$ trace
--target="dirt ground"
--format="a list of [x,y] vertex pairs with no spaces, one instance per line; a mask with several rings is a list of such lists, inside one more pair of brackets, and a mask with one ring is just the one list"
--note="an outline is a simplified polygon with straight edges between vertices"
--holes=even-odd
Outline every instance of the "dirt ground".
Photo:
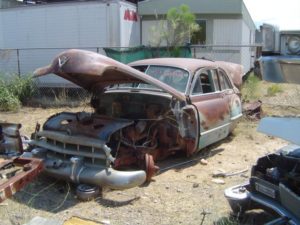
[[[1,225],[22,224],[39,215],[47,218],[66,219],[75,216],[91,219],[105,224],[124,225],[139,224],[143,225],[162,224],[235,224],[228,221],[230,210],[223,193],[225,188],[242,183],[248,180],[251,167],[259,157],[271,152],[286,144],[283,140],[261,134],[256,132],[258,122],[248,120],[244,118],[238,125],[233,134],[225,140],[205,149],[197,155],[188,159],[180,156],[172,158],[159,164],[162,169],[167,168],[158,175],[154,177],[151,183],[143,186],[121,191],[103,190],[102,195],[93,201],[87,202],[81,202],[75,198],[75,187],[62,181],[57,181],[47,177],[41,176],[11,199],[7,200],[0,205]],[[85,107],[75,108],[43,109],[39,108],[25,108],[17,113],[0,113],[1,120],[23,124],[22,133],[28,135],[33,131],[36,122],[43,123],[47,117],[61,111],[83,111]],[[249,169],[245,174],[224,178],[225,184],[218,184],[213,182],[212,173],[220,169],[230,172],[234,172]],[[277,108],[271,107],[264,107],[265,114],[300,115],[300,109],[292,108]],[[260,212],[252,212],[257,215],[249,217],[244,224],[259,224],[259,219],[265,218],[265,214]],[[184,162],[188,163],[173,168],[167,169],[171,165]],[[205,166],[199,162],[204,157],[209,163]]]

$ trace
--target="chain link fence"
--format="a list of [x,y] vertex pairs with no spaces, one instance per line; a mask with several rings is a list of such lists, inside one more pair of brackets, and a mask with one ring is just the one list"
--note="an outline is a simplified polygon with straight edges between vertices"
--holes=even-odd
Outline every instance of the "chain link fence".
[[[22,77],[31,75],[36,68],[43,66],[48,65],[56,55],[67,49],[64,48],[35,48],[33,49],[0,49],[0,72],[2,79],[9,79],[12,75],[16,75]],[[40,78],[34,79],[37,88],[31,103],[46,106],[51,106],[76,105],[89,100],[90,94],[85,90],[57,76],[51,74]],[[189,48],[190,54],[185,53],[184,57],[203,58],[211,60],[218,60],[227,61],[244,65],[244,74],[252,70],[254,63],[258,56],[257,49],[259,49],[259,45],[191,45]],[[265,99],[267,104],[272,104],[288,106],[300,106],[300,97],[299,99],[300,88],[295,85],[292,87],[282,84],[283,91],[278,93],[274,96],[268,98],[264,98],[266,94],[262,94],[262,98]],[[106,51],[109,56],[113,57],[124,62],[141,59],[145,57],[145,52],[140,53],[136,51],[145,51],[146,48],[118,48],[112,55],[102,47],[87,47],[82,49],[91,51],[106,55]],[[264,93],[267,90],[260,90]],[[281,98],[284,97],[284,102]]]

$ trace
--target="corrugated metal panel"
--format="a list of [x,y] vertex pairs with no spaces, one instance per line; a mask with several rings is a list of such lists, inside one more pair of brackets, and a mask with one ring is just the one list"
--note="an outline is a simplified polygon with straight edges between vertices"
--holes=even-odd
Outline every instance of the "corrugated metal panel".
[[24,7],[11,9],[1,10],[1,15],[0,20],[2,20],[3,42],[1,47],[10,48],[39,48],[43,47],[64,48],[94,46],[106,46],[108,41],[104,31],[106,31],[107,22],[106,17],[106,4],[93,2],[91,3],[84,2],[86,3],[45,5],[33,7]]
[[[121,5],[119,13],[120,34],[120,46],[128,46],[132,47],[136,46],[140,44],[140,23],[139,19],[137,15],[137,9],[134,5],[128,4],[124,2],[120,2]],[[126,13],[128,13],[128,11],[131,15],[133,17],[129,20],[125,18]],[[135,15],[137,19],[137,21],[135,21],[135,20]]]
[[[1,47],[2,45],[3,47],[3,32],[0,32],[0,49]],[[0,31],[2,31],[3,30],[2,19],[1,20],[2,15],[0,12]]]
[[1,50],[0,48],[0,73],[8,74],[8,73],[12,74],[16,74],[18,73],[18,69],[17,64],[18,64],[17,57],[17,51],[15,50]]
[[[31,73],[38,67],[44,66],[48,64],[52,61],[54,57],[66,49],[31,49],[27,50],[24,50],[20,51],[19,55],[20,61],[20,71],[22,75],[27,75],[25,74]],[[48,76],[44,76],[37,79],[38,85],[38,86],[43,87],[75,87],[75,85],[66,80],[55,75],[46,75]],[[97,52],[97,48],[83,48],[86,50]],[[102,53],[104,52],[99,52]]]
[[242,24],[242,20],[240,19],[215,19],[213,22],[213,36],[214,34],[213,40],[214,38],[213,44],[241,44],[241,38],[242,28],[241,30]]
[[244,1],[242,7],[242,12],[243,18],[245,22],[250,29],[255,31],[256,29],[255,23],[254,22],[247,8],[244,3]]
[[[251,47],[245,47],[241,49],[241,63],[244,67],[244,72],[245,72],[249,71],[253,64],[252,65],[251,58],[252,60],[251,56],[252,52],[250,51],[252,50]],[[243,44],[247,44],[251,43],[251,31],[245,22],[244,20],[242,23],[242,36],[241,43]]]

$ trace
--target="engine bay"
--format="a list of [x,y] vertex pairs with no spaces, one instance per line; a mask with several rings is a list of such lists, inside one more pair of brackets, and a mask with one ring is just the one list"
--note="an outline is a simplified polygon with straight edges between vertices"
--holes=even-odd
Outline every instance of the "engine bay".
[[[146,171],[148,181],[159,170],[154,161],[161,160],[180,151],[184,152],[188,155],[191,151],[190,149],[195,149],[195,138],[191,135],[181,132],[183,126],[193,126],[196,124],[194,115],[190,115],[188,110],[182,115],[175,115],[172,106],[170,97],[137,93],[108,92],[101,95],[94,95],[91,100],[91,105],[94,112],[90,113],[86,112],[80,112],[76,113],[64,112],[52,116],[43,124],[43,132],[62,132],[61,134],[66,140],[68,136],[76,137],[83,136],[96,139],[106,144],[110,150],[108,151],[115,160],[111,160],[113,168],[118,169],[138,168]],[[72,143],[66,142],[52,138],[53,134],[47,134],[48,145],[55,144],[56,148],[59,142],[63,142],[60,146],[70,152],[63,150],[59,151],[64,154],[64,158],[70,158],[76,151],[71,152],[69,149],[83,149],[84,141],[76,147],[71,147]],[[100,154],[101,151],[96,148],[91,151]],[[92,162],[100,162],[90,156]],[[185,130],[195,130],[189,128]],[[52,146],[52,150],[57,150]]]

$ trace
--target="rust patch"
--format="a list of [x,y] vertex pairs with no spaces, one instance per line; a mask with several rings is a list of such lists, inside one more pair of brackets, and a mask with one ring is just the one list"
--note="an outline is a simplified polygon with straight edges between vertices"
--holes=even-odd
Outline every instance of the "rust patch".
[[21,189],[27,184],[31,182],[43,169],[42,161],[40,159],[26,158],[17,158],[12,160],[5,160],[1,162],[0,167],[0,202],[1,202],[10,197],[15,193]]

